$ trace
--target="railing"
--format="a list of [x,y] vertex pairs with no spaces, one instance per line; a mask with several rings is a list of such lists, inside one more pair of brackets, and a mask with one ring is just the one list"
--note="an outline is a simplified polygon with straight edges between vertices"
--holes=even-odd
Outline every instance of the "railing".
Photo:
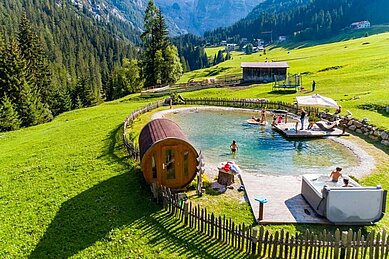
[[[199,105],[222,106],[242,108],[255,109],[265,108],[271,110],[285,110],[291,113],[297,114],[301,107],[297,106],[298,105],[291,104],[284,102],[272,102],[265,99],[236,99],[214,98],[194,98],[192,99],[186,99],[184,104],[193,105]],[[304,107],[305,111],[309,114],[311,113],[318,114],[318,108]]]
[[271,233],[262,226],[258,228],[254,228],[243,224],[236,224],[230,219],[223,217],[216,217],[213,213],[209,213],[198,205],[194,206],[189,202],[179,199],[177,194],[173,194],[170,189],[162,187],[160,190],[164,209],[173,217],[177,218],[186,227],[194,229],[210,237],[246,253],[257,257],[276,258],[327,258],[331,259],[344,258],[387,258],[389,254],[389,236],[387,236],[386,231],[377,232],[373,230],[365,236],[359,229],[357,232],[351,230],[345,231],[336,230],[334,235],[325,230],[316,234],[308,230],[303,234],[298,234],[294,235],[282,230]]
[[139,159],[139,148],[134,144],[132,140],[128,140],[126,134],[126,129],[132,125],[133,121],[143,114],[150,111],[162,106],[163,102],[164,101],[156,101],[158,102],[151,103],[132,112],[128,115],[124,121],[123,128],[123,142],[130,156],[134,159]]
[[159,87],[151,87],[141,92],[141,96],[145,97],[158,96],[164,95],[175,92],[176,93],[194,91],[211,88],[215,88],[240,85],[241,81],[241,77],[236,77],[228,76],[215,79],[209,79],[202,81],[189,82],[185,83],[175,84],[169,86]]

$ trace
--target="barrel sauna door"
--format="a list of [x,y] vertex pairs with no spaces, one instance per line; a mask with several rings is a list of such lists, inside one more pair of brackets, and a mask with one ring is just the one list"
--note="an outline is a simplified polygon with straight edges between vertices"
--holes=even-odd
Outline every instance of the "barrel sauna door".
[[167,187],[174,186],[178,186],[183,179],[181,179],[182,177],[182,168],[180,168],[179,155],[179,150],[178,146],[166,146],[162,148],[162,159],[163,163],[162,168],[163,168],[162,179],[162,185],[169,186]]

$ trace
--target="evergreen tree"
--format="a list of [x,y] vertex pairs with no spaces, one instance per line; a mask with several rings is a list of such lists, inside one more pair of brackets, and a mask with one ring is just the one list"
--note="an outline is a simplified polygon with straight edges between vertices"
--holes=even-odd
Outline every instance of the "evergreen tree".
[[26,13],[23,13],[19,27],[18,40],[19,46],[22,54],[26,62],[28,72],[31,77],[33,90],[34,94],[40,95],[40,98],[42,102],[48,105],[50,101],[51,93],[51,88],[50,73],[47,65],[45,61],[44,51],[39,39],[33,30],[31,24],[27,18]]
[[155,67],[156,69],[156,54],[158,50],[158,45],[159,45],[156,41],[156,26],[157,8],[155,5],[153,0],[150,0],[147,7],[145,12],[144,25],[144,31],[141,37],[144,46],[143,65],[143,73],[145,80],[145,85],[148,86],[156,85],[157,83]]
[[29,126],[38,124],[45,121],[43,117],[46,113],[43,106],[35,92],[33,90],[33,82],[31,74],[29,74],[26,62],[19,47],[18,43],[13,39],[6,50],[6,60],[4,77],[2,80],[4,84],[2,89],[6,89],[4,93],[0,93],[1,97],[6,94],[8,95],[12,103],[16,105],[18,113],[22,122],[22,126]]
[[75,101],[75,107],[73,108],[78,109],[85,107],[83,105],[83,103],[81,99],[80,96],[77,95]]
[[54,115],[57,115],[63,112],[69,111],[72,109],[73,105],[71,95],[69,92],[70,91],[66,88],[58,88],[55,93],[54,96],[52,104],[52,111]]
[[225,60],[230,60],[231,59],[231,55],[229,51],[228,51],[226,55]]
[[217,56],[216,60],[216,64],[220,63],[224,61],[224,57],[223,52],[222,50],[219,50]]
[[156,7],[153,0],[150,0],[145,14],[144,25],[145,30],[141,37],[144,45],[143,68],[143,73],[145,81],[145,85],[148,86],[172,83],[178,80],[178,79],[182,73],[182,66],[179,58],[177,49],[173,48],[167,37],[168,33],[164,18],[161,11]]
[[182,65],[182,68],[183,72],[187,72],[190,71],[187,66],[188,62],[187,64],[187,61],[184,56],[180,56],[180,61]]
[[247,43],[245,50],[245,54],[247,54],[248,55],[253,53],[253,46],[250,42],[248,45]]
[[17,112],[16,107],[11,101],[6,94],[1,100],[0,105],[0,131],[7,131],[19,129],[22,123]]

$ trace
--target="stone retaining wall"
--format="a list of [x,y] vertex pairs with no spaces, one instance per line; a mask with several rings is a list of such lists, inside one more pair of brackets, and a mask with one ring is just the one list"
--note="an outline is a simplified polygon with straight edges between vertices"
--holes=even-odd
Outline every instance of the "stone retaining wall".
[[342,128],[345,127],[350,131],[353,131],[357,133],[362,134],[369,137],[371,139],[381,143],[386,146],[389,146],[389,131],[386,131],[379,128],[373,125],[369,125],[368,123],[361,122],[348,116],[342,116],[336,117],[333,115],[325,113],[324,112],[321,116],[321,117],[328,120],[333,121],[337,119],[341,119],[338,127]]

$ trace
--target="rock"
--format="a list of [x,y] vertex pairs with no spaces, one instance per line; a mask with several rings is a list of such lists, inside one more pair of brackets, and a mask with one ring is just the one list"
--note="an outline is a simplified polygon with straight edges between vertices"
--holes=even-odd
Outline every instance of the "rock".
[[374,132],[374,136],[375,136],[379,137],[381,134],[381,132],[377,130]]
[[354,121],[354,125],[358,128],[360,128],[364,125],[362,123],[358,121]]
[[370,135],[374,135],[374,131],[370,131],[369,133]]
[[374,140],[378,140],[378,137],[377,137],[373,135],[369,135],[369,138]]
[[355,125],[351,125],[349,128],[350,130],[355,131],[356,130],[356,126]]
[[381,137],[384,141],[385,140],[389,139],[389,134],[386,132],[384,130],[381,134]]
[[370,124],[369,126],[366,127],[370,130],[373,128]]
[[353,125],[353,121],[351,120],[349,121],[348,121],[347,125],[349,126]]
[[369,135],[369,132],[365,132],[364,135],[367,136]]
[[389,146],[389,141],[387,140],[382,140],[381,143],[386,146]]
[[360,129],[356,129],[355,132],[361,134],[363,134],[363,131]]

